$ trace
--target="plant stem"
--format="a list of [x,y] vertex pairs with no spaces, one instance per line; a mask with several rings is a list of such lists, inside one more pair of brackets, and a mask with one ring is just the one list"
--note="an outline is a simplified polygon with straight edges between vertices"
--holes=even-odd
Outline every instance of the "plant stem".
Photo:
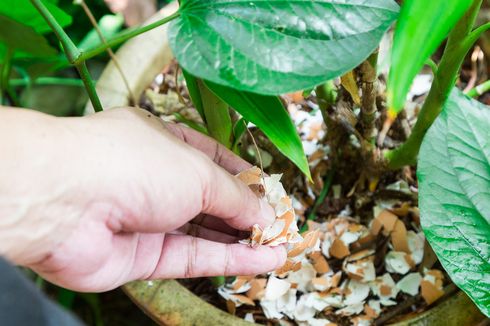
[[41,0],[31,0],[31,2],[36,9],[38,10],[57,37],[61,44],[68,59],[71,64],[77,61],[80,55],[80,51],[73,42],[53,16],[42,2]]
[[220,286],[224,285],[226,281],[225,276],[215,276],[210,278],[211,282],[215,288],[219,288]]
[[421,144],[426,133],[441,111],[444,104],[453,88],[461,66],[466,55],[473,43],[468,38],[482,2],[482,0],[475,0],[467,13],[463,16],[450,33],[439,67],[428,95],[417,118],[417,121],[407,141],[398,148],[385,153],[389,168],[393,169],[397,169],[410,164],[415,164]]
[[[138,106],[138,103],[135,97],[127,79],[119,62],[115,54],[109,46],[106,50],[108,54],[122,78],[124,84],[128,93],[129,97],[129,102],[133,105]],[[103,45],[107,45],[107,41],[103,34],[99,28],[96,20],[92,13],[87,5],[84,0],[78,0],[79,4],[83,9],[90,21],[100,40]]]
[[[163,25],[180,16],[180,12],[177,12],[169,16],[145,26],[139,27],[132,29],[126,31],[120,34],[109,40],[105,43],[99,45],[92,49],[82,52],[80,56],[74,61],[72,63],[76,63],[87,60],[105,51],[109,48],[111,48],[124,42],[134,37],[151,30],[162,25]],[[30,0],[33,1],[37,0]]]
[[335,104],[337,97],[337,93],[336,88],[333,81],[329,80],[323,84],[316,87],[315,91],[317,98],[319,107],[325,124],[327,128],[327,139],[333,139],[334,130],[336,130],[337,123],[332,116],[333,110],[334,112],[333,105]]
[[8,91],[9,85],[8,83],[11,71],[12,64],[11,66],[13,56],[15,51],[11,48],[8,48],[6,52],[1,70],[0,79],[0,105],[3,104],[4,98],[6,95]]
[[103,108],[99,98],[96,92],[95,86],[94,82],[91,77],[85,62],[76,65],[76,69],[77,69],[82,80],[90,100],[94,108],[94,112],[99,112],[103,111]]
[[362,87],[362,102],[360,116],[361,127],[363,138],[374,145],[377,134],[377,130],[375,125],[377,112],[376,99],[378,90],[377,79],[377,63],[379,50],[378,49],[368,57],[361,65],[360,68]]
[[317,219],[316,218],[316,213],[319,207],[325,200],[326,196],[327,196],[331,186],[335,170],[331,168],[324,181],[324,185],[321,192],[317,198],[312,209],[308,215],[306,219],[305,223],[301,228],[300,232],[303,232],[307,230],[307,225],[306,221],[313,220]]
[[84,60],[80,60],[81,54],[79,50],[60,25],[44,5],[41,0],[32,0],[30,1],[43,17],[55,34],[62,45],[63,49],[68,60],[75,66],[79,73],[95,111],[98,112],[103,110],[101,103],[96,91],[94,82],[91,77]]
[[29,79],[11,79],[8,84],[12,87],[17,87],[26,86],[31,84],[38,85],[57,85],[72,86],[76,86],[83,87],[84,83],[81,79],[71,78],[49,77],[40,77],[32,81]]
[[488,80],[482,83],[483,84],[478,85],[472,89],[469,90],[466,94],[471,97],[476,97],[481,95],[490,90],[490,80]]

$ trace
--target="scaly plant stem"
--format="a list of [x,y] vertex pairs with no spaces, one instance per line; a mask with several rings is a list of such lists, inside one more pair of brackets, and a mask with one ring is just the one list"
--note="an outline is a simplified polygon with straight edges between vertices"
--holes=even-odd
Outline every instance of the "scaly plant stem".
[[444,104],[453,88],[461,66],[464,59],[467,53],[473,44],[475,38],[471,31],[481,4],[483,0],[474,0],[472,5],[466,14],[459,21],[450,33],[439,67],[428,95],[417,118],[417,121],[407,141],[397,149],[385,152],[385,158],[388,163],[388,167],[392,169],[397,169],[410,164],[415,164],[421,144],[426,133],[441,111]]
[[466,94],[471,97],[476,97],[481,95],[490,90],[490,80],[488,80],[482,83],[483,84],[478,85],[472,89],[469,90]]
[[360,116],[361,128],[362,134],[365,140],[374,145],[377,134],[377,130],[375,125],[377,112],[376,99],[378,90],[377,79],[377,65],[379,49],[378,49],[368,57],[361,65],[360,68],[362,87],[362,102]]
[[39,12],[53,31],[62,45],[65,54],[70,63],[74,64],[83,82],[91,102],[96,113],[103,110],[100,100],[95,90],[95,86],[85,63],[85,60],[80,60],[81,55],[80,51],[49,11],[44,5],[41,0],[30,0],[33,5]]

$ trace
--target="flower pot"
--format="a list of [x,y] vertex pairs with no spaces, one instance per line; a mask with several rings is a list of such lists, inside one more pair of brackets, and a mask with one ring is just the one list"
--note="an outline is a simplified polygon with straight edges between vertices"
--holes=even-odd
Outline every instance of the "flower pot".
[[[129,297],[148,315],[156,322],[163,325],[228,325],[239,326],[252,324],[225,312],[205,302],[175,280],[159,280],[157,281],[138,281],[127,284],[123,288]],[[167,26],[162,26],[129,41],[118,50],[116,55],[126,77],[132,92],[138,98],[145,89],[172,59],[172,55],[167,40]],[[455,295],[451,296],[425,312],[414,315],[407,315],[404,320],[394,324],[399,326],[412,325],[451,326],[474,325],[484,319],[476,307],[463,292],[459,291]],[[130,102],[128,92],[119,72],[111,61],[105,69],[97,84],[97,88],[102,103],[105,108],[128,106]],[[173,13],[177,8],[176,3],[168,6],[151,18],[150,22]],[[94,111],[89,103],[86,108],[87,114]]]

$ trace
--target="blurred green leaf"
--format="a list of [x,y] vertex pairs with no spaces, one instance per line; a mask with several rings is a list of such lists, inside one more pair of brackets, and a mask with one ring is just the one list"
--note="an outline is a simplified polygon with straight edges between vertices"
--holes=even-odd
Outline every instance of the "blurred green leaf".
[[[0,3],[0,14],[9,17],[18,22],[31,27],[38,33],[45,33],[51,31],[51,29],[44,19],[30,2],[30,0],[2,0]],[[61,26],[64,27],[72,23],[72,18],[62,10],[56,6],[53,1],[43,1],[46,7]]]
[[[104,15],[98,22],[98,27],[103,36],[107,39],[114,37],[120,31],[124,25],[124,19],[122,15]],[[77,47],[82,51],[90,49],[96,47],[102,43],[98,34],[96,30],[92,29],[80,42]]]
[[332,0],[308,0],[278,1],[256,0],[245,1],[237,0],[181,0],[180,17],[172,21],[169,32],[169,41],[175,55],[182,67],[197,77],[230,87],[255,93],[275,95],[310,88],[332,78],[339,76],[352,69],[368,57],[378,45],[382,36],[398,15],[398,5],[392,0],[352,0],[348,1]]
[[23,107],[30,108],[47,114],[61,117],[70,116],[78,116],[82,114],[88,98],[84,87],[67,85],[33,85],[23,90],[20,97],[20,101]]
[[426,61],[435,51],[447,36],[449,32],[468,9],[473,2],[469,0],[462,1],[458,0],[437,1],[415,0],[407,0],[403,2],[396,28],[392,50],[392,64],[388,81],[388,90],[387,90],[389,113],[393,118],[403,109],[406,97],[415,75],[420,71]]
[[278,149],[296,165],[307,177],[311,179],[310,171],[301,141],[295,127],[282,103],[277,96],[271,96],[263,95],[237,90],[211,82],[205,81],[210,90],[225,102],[242,115],[244,119],[253,123],[264,132],[264,133]]
[[57,50],[51,47],[43,36],[39,34],[31,27],[18,22],[6,16],[0,15],[0,42],[4,44],[10,49],[17,50],[38,56],[51,56],[56,54]]
[[418,166],[419,196],[422,226],[429,242],[454,283],[460,287],[474,301],[484,314],[490,317],[490,145],[490,108],[465,96],[458,90],[454,90],[440,115],[428,132],[421,147]]

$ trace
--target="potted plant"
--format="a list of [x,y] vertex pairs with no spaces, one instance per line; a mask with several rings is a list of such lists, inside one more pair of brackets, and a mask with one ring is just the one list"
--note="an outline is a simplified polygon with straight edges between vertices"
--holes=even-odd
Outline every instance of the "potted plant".
[[[183,69],[190,98],[205,123],[207,133],[231,149],[237,150],[237,141],[244,133],[248,122],[253,122],[267,137],[308,179],[312,179],[301,141],[277,94],[314,88],[318,106],[328,130],[326,141],[333,153],[329,159],[336,165],[344,158],[355,158],[365,163],[353,188],[369,185],[373,190],[384,174],[415,162],[420,152],[418,172],[420,185],[421,220],[425,233],[445,268],[456,284],[466,291],[484,313],[488,314],[488,239],[489,225],[487,213],[488,163],[489,150],[485,138],[485,128],[490,120],[484,108],[457,91],[452,90],[461,65],[468,51],[489,24],[474,29],[473,25],[482,1],[437,3],[427,4],[419,0],[405,1],[399,16],[398,7],[393,1],[380,0],[367,4],[362,1],[343,2],[334,0],[317,2],[302,1],[291,4],[264,1],[236,2],[218,0],[203,4],[194,0],[182,1],[179,11],[157,19],[145,26],[130,30],[85,51],[80,51],[67,36],[47,5],[40,0],[30,1],[54,30],[65,50],[69,63],[77,68],[96,112],[108,106],[127,105],[130,93],[138,95],[171,57],[165,39],[165,29],[151,31],[161,47],[151,47],[151,53],[144,52],[145,32],[173,20],[169,34],[170,46]],[[181,324],[238,323],[242,322],[198,300],[175,281],[149,281],[130,284],[125,287],[129,295],[146,311],[162,323]],[[400,146],[391,128],[404,107],[404,100],[414,76],[426,62],[433,68],[434,81],[407,139]],[[386,110],[378,110],[386,104],[377,102],[377,48],[382,35],[398,16],[387,88]],[[123,67],[123,75],[130,78],[126,85],[113,86],[119,73],[109,66],[95,89],[85,64],[86,60],[141,33],[119,51],[118,65]],[[12,43],[4,63],[2,76],[9,76],[9,63],[17,49],[25,50],[25,44]],[[309,215],[313,216],[329,191],[332,176],[326,175],[322,191]],[[409,319],[406,323],[426,322],[445,307],[442,303],[425,314]],[[427,60],[449,33],[449,37],[439,65]],[[342,97],[347,109],[338,104],[332,79],[342,75]],[[467,309],[468,298],[459,294],[447,299]],[[142,54],[137,70],[127,71],[136,54]],[[243,117],[234,122],[228,110],[229,105]],[[477,313],[469,313],[469,320],[456,322],[471,323],[479,318]],[[2,80],[2,93],[9,93],[8,80]],[[195,315],[181,310],[191,304]],[[354,137],[345,149],[342,142]],[[351,70],[361,64],[357,71],[357,78]],[[458,313],[456,318],[463,318],[466,314]],[[347,22],[344,17],[350,17],[354,23]],[[396,246],[390,233],[392,246]],[[441,19],[444,23],[434,24]]]

